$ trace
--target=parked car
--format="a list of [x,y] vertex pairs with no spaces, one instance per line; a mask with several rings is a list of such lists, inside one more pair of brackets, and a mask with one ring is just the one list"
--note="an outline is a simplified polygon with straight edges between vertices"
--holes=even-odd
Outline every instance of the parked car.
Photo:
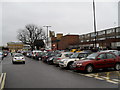
[[74,61],[78,61],[78,60],[86,58],[89,54],[92,54],[90,52],[82,51],[80,52],[74,53],[71,57],[67,59],[63,59],[59,62],[59,66],[62,68],[65,68],[72,69],[72,65]]
[[57,50],[58,51],[53,52],[56,54],[54,56],[50,57],[46,60],[48,64],[53,64],[53,60],[61,54],[59,53],[63,53],[62,52]]
[[59,62],[63,59],[70,58],[71,55],[73,55],[73,52],[64,52],[60,54],[56,54],[58,55],[55,57],[54,56],[53,62],[54,64],[59,65]]
[[34,58],[35,60],[36,54],[36,53],[40,52],[41,53],[43,51],[39,50],[33,50],[32,53],[32,58]]
[[114,68],[116,70],[120,70],[120,57],[114,54],[115,53],[107,52],[99,52],[91,54],[90,55],[86,57],[87,58],[82,60],[76,61],[73,63],[73,70],[78,70],[87,71],[85,72],[90,73],[96,70],[97,69],[112,68]]
[[48,51],[45,55],[43,55],[41,59],[43,62],[47,62],[47,59],[56,55],[56,53],[52,51]]
[[13,64],[17,63],[21,63],[25,64],[25,57],[20,53],[15,53],[13,57],[12,62]]
[[44,51],[40,52],[37,52],[35,58],[37,60],[41,60],[42,56],[46,55],[46,52]]
[[30,58],[32,57],[32,51],[28,51],[27,53],[26,51],[26,56]]
[[3,51],[3,55],[5,58],[8,54],[8,51]]

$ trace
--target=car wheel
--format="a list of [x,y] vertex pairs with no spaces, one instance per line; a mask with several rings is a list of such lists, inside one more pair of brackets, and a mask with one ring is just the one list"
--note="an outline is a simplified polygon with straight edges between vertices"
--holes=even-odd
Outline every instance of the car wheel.
[[50,62],[46,62],[51,65],[52,64],[54,63],[52,61],[48,61]]
[[12,61],[13,64],[16,64],[14,63],[16,62]]
[[115,66],[115,70],[119,71],[120,69],[120,64],[118,62]]
[[37,59],[40,61],[43,59],[39,58]]
[[71,62],[69,63],[68,64],[67,68],[70,69],[74,68],[72,66],[73,62]]
[[86,71],[87,73],[91,73],[95,70],[94,69],[92,65],[88,65],[87,67],[86,65]]
[[23,61],[23,64],[25,64],[25,61]]

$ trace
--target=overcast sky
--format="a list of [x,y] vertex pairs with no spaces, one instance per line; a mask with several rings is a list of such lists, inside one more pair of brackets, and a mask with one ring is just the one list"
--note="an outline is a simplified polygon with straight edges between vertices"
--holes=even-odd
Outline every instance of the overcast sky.
[[[13,41],[17,41],[16,35],[17,37],[17,31],[20,29],[24,29],[24,26],[27,24],[35,24],[39,26],[41,26],[48,25],[53,26],[48,29],[54,31],[57,33],[62,33],[67,34],[69,33],[74,34],[78,34],[80,35],[95,31],[93,29],[93,15],[92,0],[81,0],[81,2],[78,2],[78,0],[72,0],[68,1],[68,0],[56,2],[54,0],[50,0],[53,2],[49,2],[46,0],[43,3],[42,0],[39,1],[39,2],[36,0],[30,0],[29,2],[26,0],[25,1],[27,2],[15,2],[20,0],[8,0],[10,1],[6,0],[1,2],[0,5],[0,26],[1,30],[0,34],[2,37],[2,41],[1,39],[0,45],[4,45],[8,42]],[[113,27],[118,26],[118,0],[107,0],[107,2],[95,2],[96,8],[96,13],[97,27],[97,31],[102,30]],[[42,29],[46,30],[46,28],[44,28]]]

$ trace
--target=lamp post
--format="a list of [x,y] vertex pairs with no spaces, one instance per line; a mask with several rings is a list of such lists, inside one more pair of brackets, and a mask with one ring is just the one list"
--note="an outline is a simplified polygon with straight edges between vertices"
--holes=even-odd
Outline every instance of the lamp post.
[[46,27],[47,29],[47,47],[48,45],[48,36],[49,38],[48,33],[49,29],[48,28],[52,26],[47,25],[42,27]]
[[94,47],[96,51],[96,37],[97,33],[96,32],[96,21],[95,8],[95,4],[94,0],[93,1],[93,11],[94,23],[94,28],[95,38]]

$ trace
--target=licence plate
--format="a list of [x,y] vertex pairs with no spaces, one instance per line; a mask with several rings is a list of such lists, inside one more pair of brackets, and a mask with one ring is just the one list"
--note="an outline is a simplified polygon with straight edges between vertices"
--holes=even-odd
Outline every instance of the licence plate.
[[23,60],[17,60],[19,62]]

